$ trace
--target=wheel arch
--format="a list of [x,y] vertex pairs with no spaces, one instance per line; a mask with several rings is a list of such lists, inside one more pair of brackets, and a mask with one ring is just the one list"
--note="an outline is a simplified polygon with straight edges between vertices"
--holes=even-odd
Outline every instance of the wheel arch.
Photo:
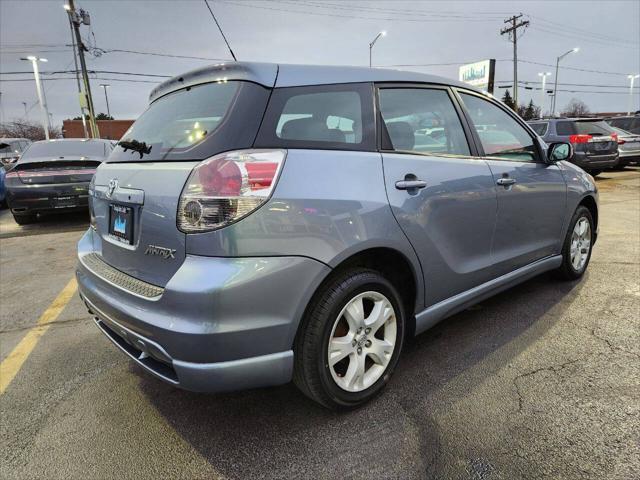
[[593,218],[595,225],[594,225],[597,232],[598,224],[598,208],[597,203],[594,197],[590,195],[586,195],[586,196],[582,198],[578,205],[579,206],[585,206],[590,212]]
[[406,316],[405,337],[410,339],[415,333],[415,314],[420,308],[419,302],[423,301],[422,291],[423,287],[422,274],[421,270],[417,271],[415,266],[405,254],[396,249],[388,247],[372,247],[358,251],[343,259],[337,264],[332,269],[318,285],[305,308],[293,340],[295,345],[295,339],[304,327],[304,320],[307,316],[309,310],[314,304],[318,296],[329,282],[338,274],[347,269],[357,267],[369,268],[378,272],[394,285],[402,300]]

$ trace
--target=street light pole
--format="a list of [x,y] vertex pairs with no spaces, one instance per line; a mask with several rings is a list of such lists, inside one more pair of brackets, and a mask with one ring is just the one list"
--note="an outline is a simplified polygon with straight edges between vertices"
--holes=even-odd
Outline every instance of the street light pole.
[[[107,121],[109,121],[111,117],[110,113],[110,109],[108,99],[107,88],[111,86],[108,84],[100,84],[104,91],[105,98],[108,118]],[[109,132],[107,138],[109,138],[110,140],[111,132],[111,128],[110,124],[106,124],[109,125]]]
[[542,85],[540,99],[540,117],[542,118],[544,115],[545,94],[546,90],[546,80],[547,76],[549,76],[552,74],[549,72],[541,72],[543,73],[538,73],[538,76],[542,77]]
[[49,130],[50,126],[49,121],[49,116],[45,98],[41,83],[38,66],[38,62],[47,62],[47,59],[43,58],[39,58],[34,56],[29,56],[25,58],[21,58],[21,60],[27,61],[31,62],[34,74],[36,84],[36,88],[38,99],[42,112],[44,120],[44,124],[45,136],[46,140],[49,140]]
[[552,116],[555,116],[556,110],[557,97],[558,93],[557,91],[558,83],[558,76],[559,62],[565,57],[571,53],[578,52],[580,47],[576,47],[561,55],[561,56],[557,57],[555,73],[555,81],[554,92],[552,102],[552,111],[550,112]]
[[633,109],[633,89],[634,81],[635,79],[640,77],[640,73],[636,75],[628,75],[627,79],[628,78],[630,79],[629,98],[629,102],[627,115],[631,115],[631,113]]
[[372,65],[372,49],[375,44],[380,37],[382,37],[386,36],[386,31],[380,31],[369,45],[369,66],[371,69]]

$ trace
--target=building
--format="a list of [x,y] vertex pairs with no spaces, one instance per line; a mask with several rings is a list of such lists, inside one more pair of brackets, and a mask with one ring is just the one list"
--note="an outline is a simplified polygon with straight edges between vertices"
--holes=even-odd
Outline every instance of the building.
[[[129,128],[135,120],[97,120],[97,123],[101,138],[116,140],[119,140]],[[63,138],[84,138],[84,130],[81,120],[63,120]],[[88,125],[86,126],[90,137],[91,135]]]

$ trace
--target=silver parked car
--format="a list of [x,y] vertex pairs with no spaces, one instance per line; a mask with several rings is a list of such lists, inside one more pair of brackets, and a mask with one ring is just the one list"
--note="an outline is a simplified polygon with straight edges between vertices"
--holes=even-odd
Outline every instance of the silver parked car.
[[552,269],[565,279],[580,279],[587,267],[598,228],[597,191],[592,177],[567,161],[573,150],[568,142],[546,146],[524,122],[501,103],[458,82],[422,74],[380,69],[243,63],[229,63],[200,69],[166,81],[151,92],[149,107],[96,172],[90,190],[91,227],[79,242],[77,276],[81,295],[97,325],[113,343],[147,371],[172,385],[195,391],[214,392],[282,384],[292,381],[308,396],[331,409],[357,406],[379,392],[391,377],[406,338],[425,331],[439,321],[513,285]]

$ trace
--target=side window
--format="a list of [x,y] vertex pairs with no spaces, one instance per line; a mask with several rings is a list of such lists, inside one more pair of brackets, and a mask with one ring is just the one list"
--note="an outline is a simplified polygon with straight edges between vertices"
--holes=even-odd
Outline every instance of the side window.
[[275,89],[272,95],[263,125],[256,141],[256,146],[277,146],[295,148],[308,148],[362,150],[375,150],[375,126],[373,113],[372,84],[349,84],[347,85],[330,85],[303,87],[292,87]]
[[536,133],[541,137],[545,135],[548,129],[548,123],[544,122],[546,123],[533,123],[529,124]]
[[394,150],[436,154],[470,155],[467,140],[459,118],[447,91],[440,89],[414,88],[380,88],[379,93],[380,110]]
[[566,136],[575,134],[575,127],[573,122],[565,121],[561,121],[556,123],[556,131],[557,135],[562,136]]
[[474,125],[486,156],[496,157],[506,160],[533,162],[540,160],[536,144],[530,133],[505,111],[488,101],[473,95],[461,93],[461,96]]

